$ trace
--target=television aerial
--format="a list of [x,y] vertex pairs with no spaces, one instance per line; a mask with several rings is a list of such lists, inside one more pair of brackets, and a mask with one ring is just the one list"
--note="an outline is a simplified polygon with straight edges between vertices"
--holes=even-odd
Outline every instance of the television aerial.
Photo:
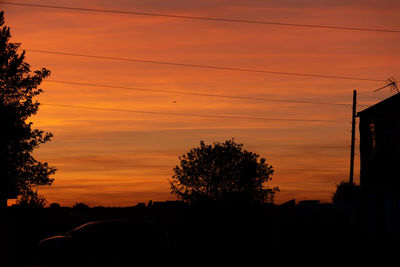
[[399,90],[397,84],[398,86],[398,81],[393,77],[389,78],[388,78],[386,82],[387,84],[384,86],[373,91],[376,92],[383,89],[387,87],[390,87],[391,91],[392,91],[396,90],[398,94],[399,92]]

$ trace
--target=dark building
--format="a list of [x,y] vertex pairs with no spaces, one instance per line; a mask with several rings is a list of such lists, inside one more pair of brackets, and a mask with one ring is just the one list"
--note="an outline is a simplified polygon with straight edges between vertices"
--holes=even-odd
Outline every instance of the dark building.
[[360,176],[360,184],[363,195],[363,201],[368,210],[367,223],[369,231],[380,231],[400,233],[400,94],[396,94],[358,113],[360,134],[360,161],[361,165]]
[[360,176],[360,184],[362,189],[368,191],[372,191],[392,193],[400,192],[400,94],[396,94],[358,113],[360,134],[360,161],[361,165]]

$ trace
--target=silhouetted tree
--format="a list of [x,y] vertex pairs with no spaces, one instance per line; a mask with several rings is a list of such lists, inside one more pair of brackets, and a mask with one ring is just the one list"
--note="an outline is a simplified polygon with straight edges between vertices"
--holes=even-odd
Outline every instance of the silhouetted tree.
[[146,207],[146,204],[141,202],[139,203],[137,203],[134,207],[138,208],[142,208]]
[[179,157],[180,165],[174,168],[175,173],[170,180],[171,189],[171,193],[176,194],[179,199],[190,204],[211,201],[228,201],[230,204],[235,202],[239,204],[248,203],[256,203],[273,202],[274,194],[280,190],[276,187],[271,189],[265,184],[270,180],[274,171],[272,166],[268,165],[265,159],[256,154],[243,149],[243,144],[238,144],[233,140],[228,140],[223,143],[216,142],[211,145],[207,145],[201,140],[200,146],[192,149],[186,154]]
[[48,206],[51,208],[59,208],[62,206],[58,203],[52,203]]
[[333,203],[342,204],[350,204],[359,203],[361,199],[361,191],[360,186],[355,184],[356,183],[345,182],[347,181],[342,181],[338,184],[337,185],[336,192],[333,193],[332,199]]
[[22,194],[20,198],[17,202],[17,205],[21,207],[30,208],[42,208],[46,206],[47,202],[45,198],[37,193],[37,191],[35,191],[29,188],[30,189],[24,190],[26,191],[21,192]]
[[36,129],[32,129],[32,122],[26,122],[26,120],[38,111],[39,103],[33,99],[43,91],[37,88],[40,84],[42,80],[50,75],[50,71],[46,69],[37,70],[32,72],[29,64],[25,62],[25,52],[18,53],[20,43],[13,43],[9,42],[11,37],[9,27],[4,25],[4,12],[0,12],[0,124],[1,128],[0,135],[0,206],[3,207],[7,205],[7,198],[14,198],[17,196],[32,191],[32,187],[51,184],[53,180],[49,176],[54,174],[56,169],[50,166],[45,162],[40,162],[35,159],[32,154],[36,147],[51,140],[52,134]]
[[74,204],[73,207],[75,209],[85,209],[90,207],[87,205],[87,204],[79,202],[79,203]]

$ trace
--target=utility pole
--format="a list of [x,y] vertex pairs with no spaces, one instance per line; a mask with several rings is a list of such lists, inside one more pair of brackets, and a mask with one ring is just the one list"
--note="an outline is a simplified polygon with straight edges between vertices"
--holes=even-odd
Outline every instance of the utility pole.
[[356,104],[357,92],[355,89],[353,92],[353,97],[352,116],[352,125],[351,140],[351,144],[350,163],[350,175],[349,180],[350,184],[353,184],[354,168],[354,157],[355,141],[355,137],[356,111]]

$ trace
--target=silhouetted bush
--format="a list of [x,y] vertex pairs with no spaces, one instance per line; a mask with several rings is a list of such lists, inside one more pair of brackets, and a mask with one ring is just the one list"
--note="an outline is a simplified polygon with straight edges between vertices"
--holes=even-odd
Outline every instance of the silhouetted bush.
[[60,208],[61,207],[59,203],[52,203],[48,206],[51,208]]
[[341,181],[337,186],[336,192],[333,194],[332,199],[333,203],[340,204],[352,204],[359,203],[361,199],[361,193],[360,186],[355,184],[356,183],[351,183],[343,181]]
[[42,208],[46,206],[47,202],[45,198],[37,193],[37,191],[33,191],[32,189],[28,189],[23,191],[21,197],[20,195],[20,199],[17,200],[17,204],[19,207],[34,208]]
[[138,203],[134,206],[137,208],[142,208],[146,207],[146,203],[145,203],[139,202],[141,203]]
[[86,204],[80,202],[73,205],[74,210],[75,209],[85,209],[90,207]]

